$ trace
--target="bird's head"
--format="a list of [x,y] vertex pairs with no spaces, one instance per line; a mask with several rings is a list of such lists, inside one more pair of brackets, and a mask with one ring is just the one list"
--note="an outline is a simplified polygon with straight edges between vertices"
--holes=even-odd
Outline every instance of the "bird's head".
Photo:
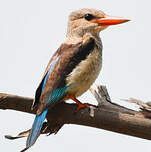
[[99,35],[99,32],[103,30],[108,27],[108,26],[113,25],[124,23],[130,21],[127,19],[116,17],[114,17],[107,15],[103,12],[99,10],[93,9],[80,9],[82,10],[75,11],[70,14],[69,18],[68,27],[67,36],[74,37],[82,37],[87,33],[88,33],[95,36],[95,35]]

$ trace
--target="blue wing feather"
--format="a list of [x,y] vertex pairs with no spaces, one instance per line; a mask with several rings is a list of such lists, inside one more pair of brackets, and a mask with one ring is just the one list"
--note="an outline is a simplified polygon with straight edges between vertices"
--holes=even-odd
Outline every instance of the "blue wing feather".
[[[27,147],[20,152],[24,152],[25,151],[35,143],[40,134],[40,133],[42,126],[43,123],[47,114],[48,110],[46,109],[39,115],[37,114],[35,118],[34,122],[32,126],[32,128],[29,135],[27,139],[26,146]],[[60,91],[58,90],[53,92],[50,96],[47,102],[46,100],[46,103],[49,103],[45,105],[49,105],[51,102],[51,100],[53,104],[54,102],[59,100],[60,99],[65,96],[66,89],[61,89]],[[49,75],[52,71],[58,60],[59,60],[60,56],[58,56],[51,65],[49,70],[43,80],[42,89],[41,87],[41,92],[43,91],[46,83],[46,81]]]
[[49,75],[52,71],[58,60],[59,60],[60,56],[58,56],[55,60],[50,67],[50,68],[45,77],[43,83],[42,87],[42,91],[43,91],[46,81]]
[[46,103],[45,104],[46,108],[47,107],[51,105],[55,104],[61,100],[59,99],[62,99],[66,96],[67,92],[70,88],[70,86],[66,86],[66,87],[59,89],[55,89],[51,95],[49,97]]
[[40,97],[42,93],[46,83],[46,81],[49,75],[52,71],[58,60],[59,60],[60,56],[57,56],[55,60],[51,63],[51,65],[49,69],[43,78],[39,86],[36,91],[35,96],[35,100],[32,106],[32,108],[36,107],[38,105]]

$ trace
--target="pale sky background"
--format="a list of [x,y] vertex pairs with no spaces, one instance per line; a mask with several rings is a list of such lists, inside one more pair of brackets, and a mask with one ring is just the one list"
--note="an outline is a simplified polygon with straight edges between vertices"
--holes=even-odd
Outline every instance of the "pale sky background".
[[[41,79],[46,66],[52,55],[64,40],[66,32],[68,16],[72,11],[82,8],[96,8],[101,10],[110,15],[125,17],[129,18],[133,21],[125,24],[111,27],[103,31],[100,35],[102,39],[104,48],[103,51],[103,68],[95,84],[102,84],[106,85],[113,101],[132,108],[137,108],[137,107],[120,101],[121,98],[126,98],[133,97],[144,100],[144,101],[151,100],[151,71],[150,67],[151,63],[151,44],[150,46],[151,24],[150,10],[151,2],[147,0],[142,1],[138,0],[113,0],[77,0],[73,1],[69,0],[12,0],[0,0],[0,68],[1,72],[0,77],[0,92],[13,94],[30,97],[34,97],[35,91]],[[135,151],[140,152],[145,151],[149,151],[151,147],[151,141],[146,140],[115,133],[99,129],[73,125],[65,125],[59,132],[57,135],[52,135],[48,137],[44,135],[40,136],[35,145],[27,151],[30,152],[37,152],[46,151],[58,152],[62,151],[69,152],[85,151],[89,152],[94,151],[110,152],[111,151],[121,152]],[[33,123],[34,115],[14,111],[6,110],[7,111],[0,110],[0,147],[1,151],[8,151],[17,152],[25,147],[26,138],[12,141],[4,138],[4,135],[8,134],[15,135],[22,131],[29,129]],[[94,99],[89,91],[79,98],[83,102],[89,102],[94,101]]]

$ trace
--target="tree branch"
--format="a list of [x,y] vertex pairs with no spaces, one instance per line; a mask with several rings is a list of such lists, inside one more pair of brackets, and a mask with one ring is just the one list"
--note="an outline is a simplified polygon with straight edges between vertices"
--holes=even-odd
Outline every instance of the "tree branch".
[[[89,108],[84,108],[79,111],[80,112],[75,113],[77,106],[76,104],[61,103],[57,105],[48,112],[47,118],[47,122],[44,123],[41,133],[57,133],[60,128],[65,124],[74,124],[87,126],[104,129],[107,130],[124,134],[151,140],[151,121],[149,118],[150,116],[148,111],[139,111],[139,112],[129,109],[126,108],[114,103],[112,103],[107,91],[105,87],[104,86],[102,87],[98,86],[97,89],[91,89],[92,94],[93,94],[98,102],[98,107],[95,109],[91,107]],[[35,114],[35,111],[31,111],[31,107],[33,99],[31,98],[22,97],[8,94],[2,94],[1,92],[0,97],[0,109],[4,109],[2,110],[8,109]],[[28,136],[29,130],[28,131],[20,133],[18,136],[14,137],[10,136],[6,136],[6,138],[13,139]]]

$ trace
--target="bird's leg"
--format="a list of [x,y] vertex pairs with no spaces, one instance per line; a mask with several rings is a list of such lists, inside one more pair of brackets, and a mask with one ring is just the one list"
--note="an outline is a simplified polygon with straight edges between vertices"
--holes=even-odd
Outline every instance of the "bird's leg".
[[78,99],[77,100],[74,96],[70,95],[70,99],[71,99],[77,103],[78,105],[78,106],[75,112],[77,112],[82,108],[86,107],[90,107],[91,106],[96,108],[97,106],[87,103],[81,103]]

